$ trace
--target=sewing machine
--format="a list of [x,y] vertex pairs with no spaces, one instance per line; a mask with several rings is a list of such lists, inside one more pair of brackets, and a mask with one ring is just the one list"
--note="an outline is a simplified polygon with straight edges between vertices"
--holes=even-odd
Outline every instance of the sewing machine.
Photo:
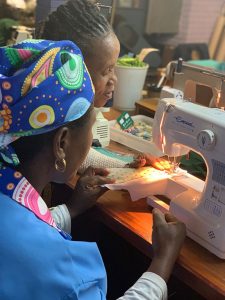
[[171,199],[170,204],[163,204],[163,201],[153,195],[148,197],[148,203],[154,207],[163,207],[163,211],[168,210],[180,220],[186,224],[188,236],[200,244],[219,257],[225,259],[225,142],[225,113],[222,109],[205,107],[182,99],[161,99],[155,115],[153,127],[153,140],[158,148],[170,157],[185,155],[191,149],[198,153],[203,157],[207,167],[207,177],[205,182],[185,172],[171,174],[170,178],[163,181],[162,186],[159,190],[163,191],[164,195]]
[[173,88],[166,86],[163,87],[161,93],[160,98],[184,98],[197,103],[210,107],[225,107],[225,74],[221,72],[215,71],[214,69],[183,62],[181,58],[177,61],[173,61],[168,64],[166,71],[166,79],[173,82]]

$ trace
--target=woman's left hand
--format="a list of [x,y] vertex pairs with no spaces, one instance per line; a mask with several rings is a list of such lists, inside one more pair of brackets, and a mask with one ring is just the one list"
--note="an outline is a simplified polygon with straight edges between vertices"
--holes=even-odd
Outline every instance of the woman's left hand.
[[78,215],[81,214],[91,207],[96,203],[98,198],[108,190],[107,188],[102,185],[113,183],[113,181],[105,177],[110,173],[106,169],[88,167],[78,180],[70,200],[67,205],[69,211],[72,219]]
[[126,165],[130,168],[138,168],[146,166],[151,166],[157,168],[155,169],[164,170],[169,170],[171,169],[171,165],[170,162],[162,158],[156,157],[150,154],[144,153],[143,154],[139,154],[134,160],[134,161]]

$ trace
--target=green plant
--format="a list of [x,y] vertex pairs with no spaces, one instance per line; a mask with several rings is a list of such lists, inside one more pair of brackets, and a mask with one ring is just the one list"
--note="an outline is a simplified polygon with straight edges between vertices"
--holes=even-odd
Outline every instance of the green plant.
[[147,64],[145,62],[141,61],[140,60],[138,57],[134,57],[124,56],[122,57],[120,57],[117,61],[117,65],[125,66],[130,67],[145,67]]

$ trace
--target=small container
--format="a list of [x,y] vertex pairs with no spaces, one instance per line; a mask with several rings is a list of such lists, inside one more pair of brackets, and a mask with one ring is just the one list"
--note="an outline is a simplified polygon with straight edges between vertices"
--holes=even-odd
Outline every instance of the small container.
[[135,67],[116,65],[115,68],[115,74],[117,77],[117,83],[115,87],[113,99],[113,106],[117,109],[124,111],[131,111],[135,110],[135,102],[142,98],[142,92],[144,85],[148,69],[148,65],[141,67]]
[[[115,124],[118,122],[115,120],[111,120],[113,121],[109,121],[110,131],[110,139],[126,146],[132,149],[139,151],[143,153],[149,153],[155,156],[160,157],[164,155],[155,145],[152,141],[150,141],[146,140],[141,137],[135,136],[130,133],[125,132],[115,127]],[[137,116],[132,116],[133,121],[142,121],[151,126],[153,125],[153,119],[149,117],[142,115],[135,115]]]

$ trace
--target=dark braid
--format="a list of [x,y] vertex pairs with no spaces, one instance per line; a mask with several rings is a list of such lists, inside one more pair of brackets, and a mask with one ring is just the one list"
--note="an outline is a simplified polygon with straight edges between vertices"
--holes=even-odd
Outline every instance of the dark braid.
[[112,28],[104,16],[100,12],[96,4],[94,4],[87,0],[71,0],[66,3],[59,6],[56,11],[50,14],[45,22],[38,28],[36,38],[42,38],[52,40],[61,40],[66,39],[71,40],[77,44],[81,49],[84,54],[90,52],[91,48],[91,41],[96,38],[101,38],[112,32]]

